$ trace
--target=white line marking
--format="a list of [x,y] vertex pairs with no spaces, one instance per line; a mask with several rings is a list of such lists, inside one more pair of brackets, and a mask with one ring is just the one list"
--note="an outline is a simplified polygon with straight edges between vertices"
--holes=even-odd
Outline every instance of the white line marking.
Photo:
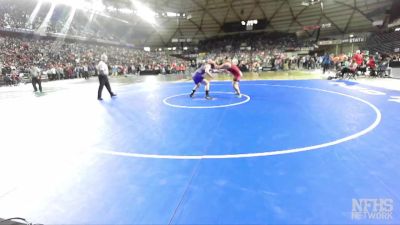
[[117,156],[132,157],[141,158],[164,159],[183,159],[188,160],[211,159],[225,159],[240,158],[261,157],[294,153],[314,150],[331,146],[343,143],[360,137],[370,132],[378,126],[381,121],[382,116],[380,110],[376,106],[369,102],[360,98],[338,92],[325,90],[316,88],[281,85],[257,84],[249,84],[247,85],[282,87],[293,88],[311,90],[335,94],[351,98],[366,104],[373,109],[376,115],[376,119],[370,126],[363,130],[359,132],[349,136],[329,142],[321,144],[298,148],[279,150],[265,152],[255,153],[232,154],[210,155],[165,155],[149,154],[133,153],[113,151],[101,150],[94,150],[94,152],[99,153],[113,155]]
[[[235,103],[222,105],[208,106],[191,106],[179,105],[173,104],[168,102],[169,99],[181,96],[187,96],[188,99],[189,97],[190,96],[186,93],[184,94],[180,94],[171,96],[164,99],[163,98],[163,103],[169,106],[177,108],[181,108],[198,109],[204,109],[219,108],[230,107],[240,105],[249,102],[251,98],[248,95],[242,94],[245,98],[243,101]],[[215,93],[224,94],[228,94],[233,95],[233,93],[229,92],[212,92]]]
[[390,99],[387,101],[394,102],[400,103],[400,96],[390,96]]

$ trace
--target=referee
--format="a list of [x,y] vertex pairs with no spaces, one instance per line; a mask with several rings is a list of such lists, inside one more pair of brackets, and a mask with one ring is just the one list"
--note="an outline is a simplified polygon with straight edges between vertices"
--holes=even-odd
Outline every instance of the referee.
[[109,72],[107,64],[106,64],[108,59],[107,55],[103,54],[101,56],[101,60],[97,66],[99,82],[98,96],[98,100],[103,100],[101,96],[102,94],[103,87],[106,86],[107,89],[111,96],[112,97],[116,96],[117,95],[112,92],[111,87],[108,78]]
[[34,64],[31,66],[30,73],[32,79],[32,83],[34,90],[34,92],[37,92],[38,90],[36,85],[37,83],[39,87],[39,91],[42,93],[41,79],[40,72],[39,68]]

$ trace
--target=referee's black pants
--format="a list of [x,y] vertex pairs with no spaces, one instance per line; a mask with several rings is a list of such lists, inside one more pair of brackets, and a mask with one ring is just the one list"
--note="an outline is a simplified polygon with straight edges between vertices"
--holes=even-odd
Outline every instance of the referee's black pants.
[[39,86],[40,93],[41,91],[42,93],[41,79],[39,79],[36,77],[32,77],[32,83],[35,93],[37,90],[36,84],[40,85]]
[[115,95],[114,94],[111,89],[111,87],[107,76],[105,75],[98,75],[100,86],[99,84],[98,95],[98,99],[100,99],[102,94],[103,87],[106,86],[107,89],[111,96]]
[[329,70],[330,64],[323,64],[323,73],[324,75],[326,71]]

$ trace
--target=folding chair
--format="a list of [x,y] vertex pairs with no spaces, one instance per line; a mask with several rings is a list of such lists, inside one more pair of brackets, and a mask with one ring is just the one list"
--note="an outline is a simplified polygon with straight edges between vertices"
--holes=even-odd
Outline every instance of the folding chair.
[[385,77],[389,75],[387,74],[388,68],[388,62],[383,62],[383,63],[379,65],[377,70],[376,73],[377,71],[377,76],[380,77]]
[[349,80],[353,78],[355,81],[356,79],[357,70],[354,70],[350,69],[350,72],[347,73],[347,79]]

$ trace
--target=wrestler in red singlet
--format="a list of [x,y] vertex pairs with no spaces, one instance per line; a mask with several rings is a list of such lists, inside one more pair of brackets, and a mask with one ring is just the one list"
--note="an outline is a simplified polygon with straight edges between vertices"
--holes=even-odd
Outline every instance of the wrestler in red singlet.
[[237,65],[238,63],[238,61],[234,59],[234,60],[231,61],[228,57],[225,62],[221,65],[216,67],[218,69],[224,69],[230,72],[233,76],[233,88],[235,91],[235,93],[240,99],[242,95],[241,94],[239,86],[239,82],[242,76],[242,72],[240,70]]
[[231,63],[231,67],[227,69],[233,76],[233,81],[240,81],[240,79],[242,75],[242,73],[239,68],[235,65]]

